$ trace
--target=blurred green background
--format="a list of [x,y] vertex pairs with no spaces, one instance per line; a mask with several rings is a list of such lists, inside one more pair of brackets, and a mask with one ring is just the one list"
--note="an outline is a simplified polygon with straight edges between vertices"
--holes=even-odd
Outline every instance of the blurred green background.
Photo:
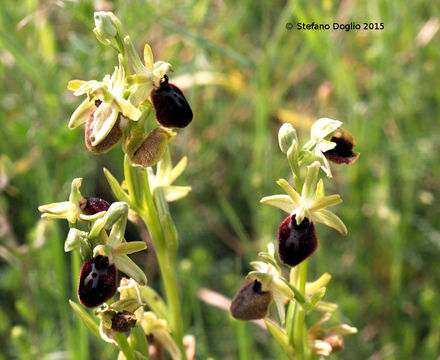
[[[267,334],[252,324],[233,322],[227,313],[198,301],[195,294],[199,288],[206,287],[230,297],[239,289],[249,266],[268,241],[275,240],[277,228],[283,216],[279,210],[258,204],[262,196],[280,192],[274,181],[289,174],[289,168],[277,145],[277,131],[282,121],[291,121],[305,140],[312,120],[322,117],[340,119],[356,139],[361,158],[352,166],[333,167],[335,181],[327,187],[328,193],[339,192],[345,202],[336,209],[350,231],[347,238],[318,225],[320,247],[309,262],[311,280],[328,270],[333,276],[325,299],[340,304],[336,319],[357,327],[360,333],[346,338],[346,349],[337,359],[435,359],[440,353],[440,261],[439,213],[440,143],[439,135],[440,71],[439,3],[431,0],[295,1],[138,1],[26,0],[20,1],[2,0],[0,7],[0,128],[0,359],[74,359],[76,319],[66,300],[76,296],[71,288],[70,257],[62,250],[68,224],[39,221],[38,205],[67,199],[72,178],[84,177],[82,194],[113,199],[101,170],[105,166],[122,180],[122,151],[118,148],[99,158],[85,150],[82,130],[68,131],[69,117],[81,100],[65,89],[69,79],[100,79],[116,65],[116,53],[100,44],[93,35],[93,9],[115,11],[139,50],[149,41],[157,59],[171,62],[176,70],[170,77],[183,87],[195,114],[194,122],[173,140],[172,155],[175,161],[186,154],[190,161],[180,184],[190,184],[194,189],[188,198],[171,205],[180,235],[181,278],[186,330],[197,338],[197,359],[283,359]],[[286,22],[384,22],[384,31],[310,31],[286,30]],[[116,358],[115,348],[90,336],[90,359]],[[135,258],[146,270],[151,284],[159,286],[154,258],[150,254]],[[127,237],[134,240],[140,236],[134,225],[128,228]]]

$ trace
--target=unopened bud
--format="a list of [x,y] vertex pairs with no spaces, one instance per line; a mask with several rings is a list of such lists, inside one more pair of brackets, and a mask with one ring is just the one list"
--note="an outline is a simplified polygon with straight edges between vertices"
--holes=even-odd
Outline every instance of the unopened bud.
[[117,35],[120,22],[112,12],[99,11],[94,13],[94,20],[96,28],[96,32],[102,40],[111,40]]
[[283,153],[288,153],[287,152],[292,144],[293,140],[297,140],[296,131],[292,125],[288,123],[284,123],[281,127],[278,134],[278,138],[280,149],[281,149]]

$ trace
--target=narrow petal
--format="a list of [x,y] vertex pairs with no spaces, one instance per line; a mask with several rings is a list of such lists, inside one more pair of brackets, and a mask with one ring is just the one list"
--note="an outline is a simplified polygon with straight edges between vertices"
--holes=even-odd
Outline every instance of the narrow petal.
[[113,127],[117,119],[118,115],[118,111],[109,103],[103,102],[98,108],[94,114],[94,120],[93,129],[90,137],[92,146],[96,146],[98,144],[106,137]]
[[71,117],[68,125],[69,129],[74,129],[79,126],[86,122],[91,112],[95,105],[93,100],[89,100],[87,97],[78,107],[74,112]]
[[286,195],[280,195],[282,194],[278,195],[274,195],[265,197],[260,200],[260,203],[265,204],[267,204],[278,208],[290,214],[294,211],[297,206],[296,205],[290,196]]
[[324,210],[317,211],[312,213],[311,215],[312,221],[320,223],[333,228],[339,232],[343,235],[347,235],[348,232],[346,227],[342,220],[337,216],[333,213],[328,210],[322,209]]
[[163,187],[163,190],[165,198],[167,202],[171,202],[176,201],[183,198],[187,196],[187,194],[193,189],[189,186],[177,186],[169,185],[171,186],[167,186]]
[[316,211],[338,204],[342,202],[342,200],[339,195],[335,194],[335,195],[326,196],[312,202],[309,206],[309,210],[313,212]]
[[169,183],[172,184],[182,173],[185,169],[187,164],[187,158],[185,155],[176,165],[171,171],[169,178]]
[[301,198],[297,191],[284,179],[281,179],[277,181],[277,183],[278,185],[283,188],[283,189],[291,198],[294,204],[298,207],[301,202]]
[[150,71],[153,71],[153,54],[150,46],[148,45],[150,44],[145,44],[144,51],[144,60],[146,68]]
[[316,189],[315,198],[315,200],[317,200],[325,196],[324,184],[322,179],[321,178],[318,182]]

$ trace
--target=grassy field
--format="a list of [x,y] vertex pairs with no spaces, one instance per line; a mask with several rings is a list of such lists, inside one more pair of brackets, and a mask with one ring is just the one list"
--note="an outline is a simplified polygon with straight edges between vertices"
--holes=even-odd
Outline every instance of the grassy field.
[[[341,120],[356,139],[360,158],[352,167],[334,167],[335,184],[328,192],[339,192],[344,200],[337,211],[350,230],[347,238],[318,225],[320,247],[309,263],[311,279],[326,271],[334,275],[327,291],[327,300],[339,303],[338,318],[360,329],[358,334],[347,337],[345,351],[333,359],[436,359],[440,354],[440,261],[439,205],[440,153],[439,111],[440,97],[440,69],[439,4],[431,0],[401,1],[250,1],[117,1],[112,2],[32,0],[0,2],[0,126],[0,359],[65,359],[74,353],[79,335],[67,299],[73,297],[70,255],[63,252],[63,242],[68,229],[65,223],[39,222],[38,205],[66,199],[73,177],[84,177],[83,194],[113,198],[101,170],[105,166],[121,179],[122,151],[118,148],[103,156],[96,157],[85,150],[82,130],[69,131],[66,123],[80,101],[65,88],[70,79],[95,79],[112,72],[116,54],[99,43],[93,35],[93,9],[112,9],[125,26],[140,51],[147,41],[158,59],[171,62],[176,70],[170,77],[183,87],[195,114],[194,122],[173,141],[172,155],[175,160],[186,154],[190,163],[180,183],[194,187],[189,197],[171,207],[181,238],[180,260],[186,330],[197,337],[197,359],[282,359],[281,355],[265,332],[251,324],[234,322],[227,313],[198,301],[195,294],[203,286],[231,297],[241,285],[249,264],[268,241],[275,240],[277,228],[282,218],[280,211],[259,204],[260,197],[278,192],[275,180],[288,175],[289,168],[278,148],[276,134],[282,122],[289,121],[305,136],[312,121],[323,116]],[[286,29],[286,22],[322,23],[383,22],[384,30],[320,31]],[[90,336],[90,359],[116,358],[115,349]],[[146,255],[135,258],[146,269],[150,284],[159,285],[154,257]],[[138,230],[131,224],[127,236],[134,240],[139,238]]]

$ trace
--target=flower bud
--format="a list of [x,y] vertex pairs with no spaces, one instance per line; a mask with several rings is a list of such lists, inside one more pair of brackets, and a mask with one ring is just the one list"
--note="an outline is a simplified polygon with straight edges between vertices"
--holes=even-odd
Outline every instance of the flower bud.
[[150,167],[156,165],[161,159],[164,155],[167,149],[167,146],[170,141],[176,134],[172,131],[162,127],[157,127],[151,131],[143,142],[137,150],[133,154],[129,160],[135,165],[139,165],[143,167]]
[[100,255],[90,259],[83,264],[81,269],[78,290],[78,296],[80,303],[90,308],[96,307],[114,296],[117,289],[117,270],[114,264],[110,264],[108,257]]
[[281,127],[278,134],[278,139],[280,148],[282,152],[286,154],[292,144],[293,140],[297,140],[296,137],[296,131],[292,125],[288,123],[284,123]]
[[298,225],[296,224],[295,215],[286,218],[280,226],[278,232],[278,254],[281,261],[283,263],[293,267],[297,265],[310,256],[317,249],[318,243],[313,222],[306,218]]
[[354,162],[359,157],[359,153],[354,153],[352,150],[355,145],[354,139],[350,133],[344,129],[340,128],[332,137],[329,141],[336,143],[336,145],[334,148],[324,152],[324,156],[330,161],[337,164],[350,164]]
[[256,279],[245,284],[233,298],[230,308],[231,313],[234,318],[241,320],[252,320],[261,319],[267,316],[270,303],[272,302],[273,296],[270,291],[262,291],[262,284]]
[[113,319],[112,320],[112,324],[111,328],[116,331],[126,333],[124,332],[129,332],[136,324],[137,319],[136,318],[134,314],[128,311],[124,310],[122,311],[117,313]]
[[107,211],[109,207],[110,206],[108,202],[102,199],[95,197],[83,197],[79,202],[79,206],[83,214],[88,215],[93,215],[100,212],[105,211]]
[[118,33],[119,21],[113,13],[104,11],[94,12],[94,20],[96,28],[95,33],[103,40],[110,40],[114,38]]
[[156,112],[156,119],[160,125],[170,128],[182,128],[187,126],[192,121],[193,115],[192,111],[185,97],[180,89],[176,86],[174,84],[168,83],[168,76],[165,74],[158,87],[154,88],[151,93],[151,99]]
[[[104,139],[95,146],[92,145],[91,136],[93,129],[94,117],[95,110],[90,113],[85,129],[85,145],[89,151],[95,154],[101,154],[105,153],[109,151],[118,143],[122,136],[122,131],[120,126],[121,120],[121,115],[119,115],[113,127]],[[98,108],[101,103],[101,101],[96,101],[95,103]]]

